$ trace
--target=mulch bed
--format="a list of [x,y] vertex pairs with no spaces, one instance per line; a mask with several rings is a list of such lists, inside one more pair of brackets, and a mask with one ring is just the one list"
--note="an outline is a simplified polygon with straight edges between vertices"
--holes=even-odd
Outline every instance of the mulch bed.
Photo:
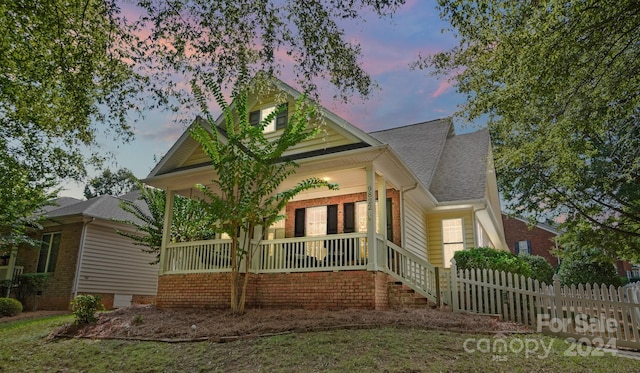
[[452,332],[493,334],[532,333],[531,329],[515,323],[501,322],[495,317],[461,313],[455,313],[445,310],[426,308],[382,310],[365,310],[355,309],[331,311],[323,310],[281,309],[249,309],[244,315],[236,316],[225,310],[205,309],[158,309],[153,306],[132,306],[114,311],[99,313],[96,324],[80,325],[68,324],[53,332],[51,337],[139,340],[173,342],[200,341],[225,342],[242,339],[296,332],[306,332],[339,329],[356,329],[380,327],[384,326],[448,331]]

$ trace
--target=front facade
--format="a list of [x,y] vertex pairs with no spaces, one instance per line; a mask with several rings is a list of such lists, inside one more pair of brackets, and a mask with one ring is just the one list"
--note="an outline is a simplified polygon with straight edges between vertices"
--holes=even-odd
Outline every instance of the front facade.
[[[321,134],[289,150],[285,155],[294,159],[299,166],[294,174],[281,185],[280,190],[287,190],[301,180],[313,176],[337,183],[340,190],[312,190],[300,194],[286,206],[286,219],[267,229],[264,240],[254,242],[255,252],[250,268],[252,273],[247,302],[249,306],[323,308],[381,308],[389,306],[389,282],[401,282],[434,301],[438,272],[447,268],[455,251],[478,246],[490,246],[506,250],[488,133],[484,131],[455,136],[451,118],[438,120],[367,134],[325,109],[322,125]],[[158,307],[226,307],[230,300],[228,257],[229,240],[217,240],[175,244],[165,241],[161,255],[157,302]],[[187,130],[145,180],[150,185],[167,190],[169,210],[176,194],[189,197],[196,195],[195,183],[211,185],[216,176],[198,143],[190,138]],[[276,95],[267,95],[252,100],[250,118],[263,115],[277,105],[270,99]],[[286,94],[289,114],[294,108],[298,92],[280,82],[273,87]],[[286,124],[285,116],[266,129],[268,138],[275,138]],[[167,212],[165,227],[170,221],[171,211]]]
[[[34,298],[30,296],[28,307],[43,310],[65,310],[69,308],[69,303],[76,295],[85,294],[100,295],[103,303],[107,309],[127,306],[133,303],[146,304],[155,302],[157,286],[157,265],[151,265],[155,256],[143,252],[127,238],[116,233],[119,230],[134,233],[131,225],[117,222],[111,219],[131,220],[133,217],[121,210],[119,206],[121,199],[110,196],[100,196],[87,201],[65,198],[57,200],[60,204],[48,208],[44,213],[43,229],[33,233],[33,237],[42,241],[40,248],[20,247],[15,256],[14,268],[19,268],[21,273],[48,273],[49,277],[47,288]],[[135,199],[137,194],[130,196]]]

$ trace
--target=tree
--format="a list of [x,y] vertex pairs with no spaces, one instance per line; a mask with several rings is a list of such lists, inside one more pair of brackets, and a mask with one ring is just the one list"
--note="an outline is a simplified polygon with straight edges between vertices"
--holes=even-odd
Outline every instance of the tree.
[[[293,68],[299,84],[307,91],[315,91],[314,78],[328,80],[340,90],[342,98],[346,100],[350,93],[356,92],[364,96],[369,95],[372,85],[371,77],[359,66],[360,47],[357,43],[347,40],[338,22],[363,20],[369,10],[381,17],[391,15],[405,0],[313,0],[303,1],[291,0],[279,1],[259,0],[211,1],[175,0],[170,2],[149,0],[138,2],[144,12],[137,27],[150,33],[137,58],[157,73],[156,66],[165,66],[172,75],[177,71],[183,76],[209,79],[225,87],[232,83],[238,92],[247,89],[249,80],[245,77],[254,77],[261,70],[277,76],[286,65]],[[175,79],[165,86],[170,90],[181,86]]]
[[[17,0],[0,2],[0,120],[0,167],[3,179],[0,185],[0,225],[2,229],[0,241],[11,240],[4,236],[7,227],[12,227],[14,233],[24,231],[24,220],[45,204],[56,193],[50,188],[64,178],[81,179],[85,174],[85,166],[100,158],[97,151],[89,156],[84,156],[81,147],[97,149],[97,135],[103,134],[126,141],[132,137],[132,131],[125,115],[137,105],[134,94],[143,88],[142,79],[126,61],[130,31],[118,16],[119,10],[114,0],[52,0],[34,1]],[[5,175],[9,175],[9,182],[4,182]]]
[[90,179],[84,189],[84,196],[88,199],[103,195],[107,195],[118,196],[132,191],[138,189],[139,185],[139,181],[128,168],[122,168],[114,173],[109,169],[105,169],[102,174],[91,179]]
[[[155,260],[149,264],[155,264],[159,262],[160,251],[162,240],[166,199],[166,192],[160,189],[145,187],[140,187],[140,197],[135,201],[123,200],[120,205],[123,210],[133,215],[136,220],[117,220],[120,222],[132,225],[136,228],[136,233],[117,230],[118,234],[133,240],[135,245],[143,246],[142,251],[148,253],[155,254]],[[170,241],[175,242],[182,242],[211,239],[216,236],[215,221],[206,212],[197,201],[187,198],[177,196],[174,201],[174,205]]]
[[633,261],[640,259],[640,120],[640,3],[630,0],[611,2],[591,0],[517,2],[500,0],[478,2],[465,0],[439,0],[440,11],[458,35],[459,45],[451,50],[421,58],[415,67],[433,68],[436,74],[455,76],[456,89],[467,96],[467,101],[458,114],[470,120],[487,117],[493,143],[496,168],[503,197],[515,213],[531,215],[533,219],[553,217],[565,219],[562,229],[578,244],[573,247],[606,247],[609,254]]
[[[316,135],[320,129],[309,125],[316,117],[316,106],[309,103],[304,95],[296,102],[295,109],[282,133],[277,139],[268,140],[262,131],[283,109],[282,105],[255,126],[250,125],[246,92],[236,95],[232,106],[227,106],[219,87],[211,81],[205,81],[209,89],[214,92],[224,118],[224,128],[218,127],[209,113],[206,101],[198,85],[193,82],[193,87],[207,121],[197,121],[191,132],[191,136],[202,145],[203,149],[210,159],[217,178],[211,181],[216,187],[195,186],[205,194],[202,204],[210,217],[214,218],[220,231],[227,233],[232,238],[231,257],[231,311],[240,314],[244,312],[247,285],[249,278],[253,236],[256,229],[264,233],[269,226],[285,217],[280,214],[289,200],[304,190],[323,187],[336,190],[338,186],[317,178],[305,179],[289,190],[275,192],[281,183],[295,172],[296,163],[281,157],[286,150]],[[242,261],[245,266],[244,280],[239,275]],[[244,239],[238,240],[242,233]]]
[[621,286],[621,280],[610,257],[600,249],[589,249],[578,252],[575,251],[565,254],[558,269],[558,275],[561,285],[568,285],[587,284],[608,285]]

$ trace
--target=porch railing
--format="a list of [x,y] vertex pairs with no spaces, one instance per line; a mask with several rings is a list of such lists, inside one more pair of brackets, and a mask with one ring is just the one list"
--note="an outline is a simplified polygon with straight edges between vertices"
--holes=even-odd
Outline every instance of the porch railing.
[[[366,233],[352,233],[317,237],[302,237],[259,241],[254,243],[251,269],[258,273],[283,272],[299,272],[362,269],[366,268],[368,255],[368,245]],[[216,272],[228,272],[231,268],[231,239],[214,240],[173,243],[167,246],[163,266],[163,270],[165,274]]]
[[351,233],[316,237],[307,237],[278,239],[259,242],[255,255],[256,271],[261,273],[278,272],[297,272],[362,269],[367,267],[368,245],[366,233]]
[[415,291],[435,303],[440,304],[439,269],[420,258],[416,255],[392,243],[387,241],[386,246],[387,257],[384,266],[384,270],[391,275],[400,280]]
[[[15,279],[20,275],[23,273],[23,266],[13,266],[13,269],[9,266],[0,266],[0,281],[5,280],[13,281]],[[11,271],[11,275],[9,277],[9,271]]]
[[170,274],[185,273],[216,272],[226,272],[230,270],[231,246],[231,239],[222,239],[218,240],[196,241],[169,244],[166,249],[166,257],[164,260],[164,273]]

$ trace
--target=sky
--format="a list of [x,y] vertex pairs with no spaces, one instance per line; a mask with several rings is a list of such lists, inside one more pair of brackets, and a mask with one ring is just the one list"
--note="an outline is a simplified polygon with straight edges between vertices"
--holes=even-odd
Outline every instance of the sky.
[[[452,116],[464,100],[464,96],[456,93],[447,77],[434,77],[427,71],[411,70],[410,65],[420,54],[427,55],[449,49],[455,45],[455,38],[451,32],[441,32],[449,26],[440,19],[435,0],[409,0],[390,18],[380,18],[372,14],[363,22],[344,25],[347,38],[360,44],[362,50],[361,63],[379,87],[366,102],[359,97],[346,104],[332,99],[336,93],[329,85],[320,88],[320,104],[366,132],[392,128]],[[123,144],[105,140],[100,146],[114,155],[113,160],[104,165],[111,169],[128,168],[139,178],[144,178],[181,135],[186,127],[171,114],[159,111],[144,113],[144,118],[134,124],[135,139],[129,143]],[[83,183],[67,183],[59,195],[83,199]],[[456,119],[456,133],[465,133],[484,124],[475,122],[471,127]],[[288,84],[286,70],[280,78]],[[89,176],[95,176],[99,171],[93,171]]]

